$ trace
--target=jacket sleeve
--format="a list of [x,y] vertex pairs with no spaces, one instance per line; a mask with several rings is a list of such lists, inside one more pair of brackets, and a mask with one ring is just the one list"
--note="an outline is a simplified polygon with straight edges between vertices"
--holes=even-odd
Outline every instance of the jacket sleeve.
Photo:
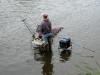
[[52,31],[52,26],[51,21],[49,27],[50,31]]
[[40,31],[42,34],[43,30],[43,25],[41,21],[40,27]]

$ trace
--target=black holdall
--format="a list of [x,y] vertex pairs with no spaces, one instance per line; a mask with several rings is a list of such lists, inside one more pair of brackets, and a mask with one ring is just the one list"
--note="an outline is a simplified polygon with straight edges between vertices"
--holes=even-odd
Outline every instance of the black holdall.
[[70,47],[71,45],[71,39],[67,37],[66,38],[62,38],[59,42],[59,45],[61,49],[66,49]]

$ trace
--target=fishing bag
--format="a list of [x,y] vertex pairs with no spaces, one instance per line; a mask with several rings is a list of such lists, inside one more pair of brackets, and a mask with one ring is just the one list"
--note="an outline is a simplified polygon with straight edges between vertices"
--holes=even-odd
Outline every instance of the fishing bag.
[[69,38],[62,38],[59,42],[59,44],[60,48],[65,49],[69,48],[71,45],[71,39]]

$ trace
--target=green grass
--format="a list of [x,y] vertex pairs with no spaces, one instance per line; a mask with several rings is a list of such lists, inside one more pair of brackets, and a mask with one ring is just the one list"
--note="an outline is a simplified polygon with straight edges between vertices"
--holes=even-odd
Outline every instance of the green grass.
[[80,70],[81,71],[83,72],[79,73],[77,74],[79,75],[100,75],[100,65],[97,61],[96,63],[96,67],[93,67],[88,64],[89,63],[84,62],[80,62],[80,64],[75,64],[74,66]]

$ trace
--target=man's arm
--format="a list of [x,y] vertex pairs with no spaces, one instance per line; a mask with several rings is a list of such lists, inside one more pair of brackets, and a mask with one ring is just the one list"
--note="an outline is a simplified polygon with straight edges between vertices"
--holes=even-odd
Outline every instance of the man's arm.
[[43,34],[43,30],[42,21],[41,24],[39,26],[39,32],[38,30],[39,35],[42,35]]

